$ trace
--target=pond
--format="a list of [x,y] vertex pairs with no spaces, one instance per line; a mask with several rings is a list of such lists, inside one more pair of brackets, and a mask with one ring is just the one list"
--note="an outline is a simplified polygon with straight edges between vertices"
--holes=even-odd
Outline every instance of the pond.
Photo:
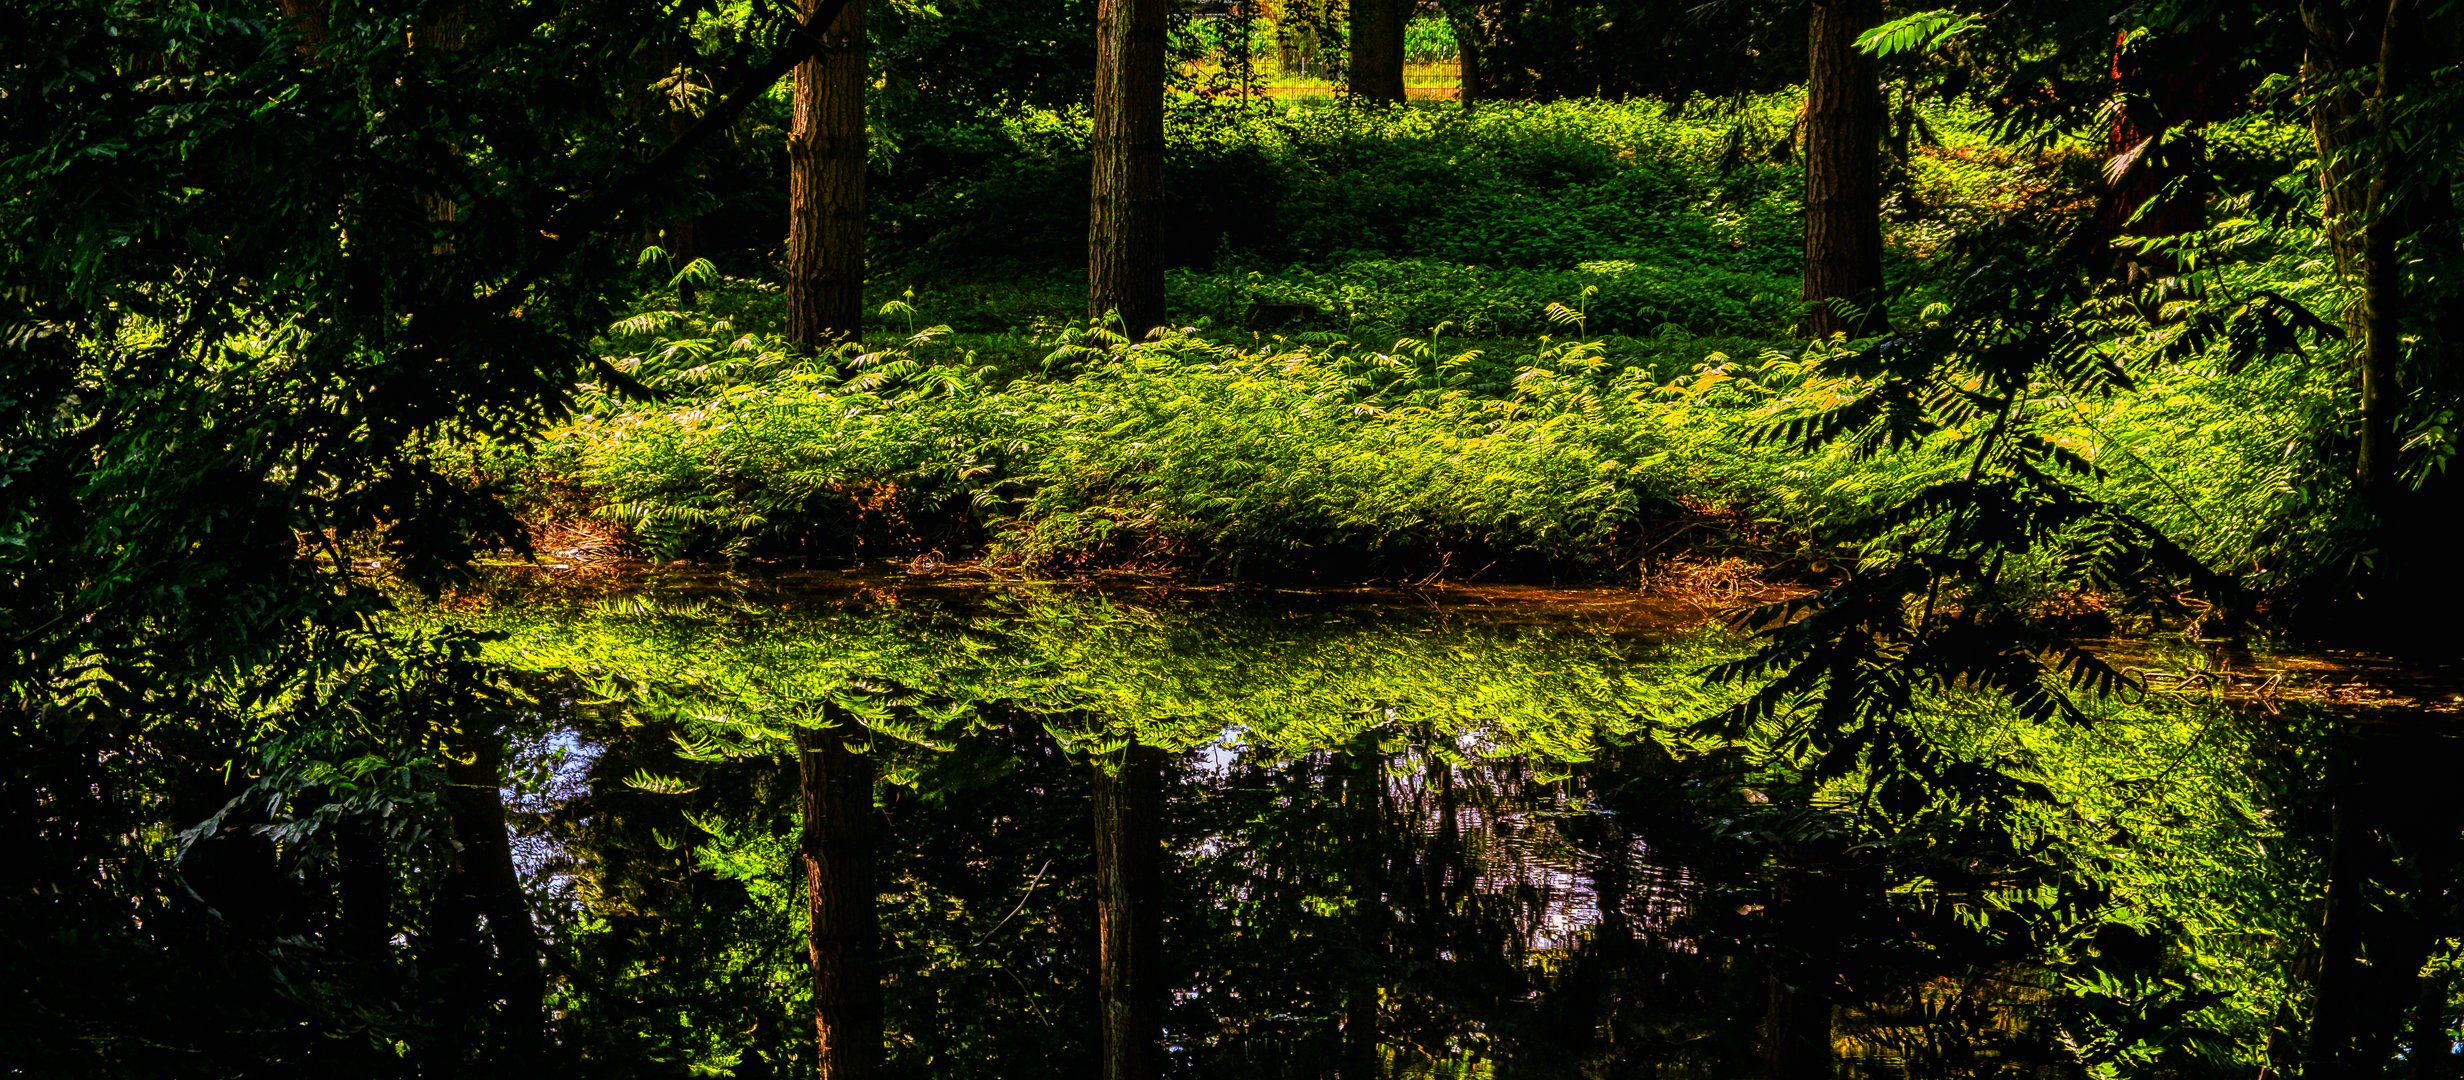
[[[555,1036],[597,1075],[812,1076],[818,1006],[831,1055],[879,1039],[894,1076],[1578,1077],[2231,1075],[2316,1033],[2292,1022],[2326,981],[2349,976],[2353,1007],[2311,1024],[2402,1025],[2396,1003],[2453,992],[2403,908],[2441,896],[2451,872],[2455,809],[2436,798],[2444,723],[2352,721],[2360,676],[2343,667],[2192,644],[2131,647],[2149,692],[2088,705],[2090,724],[2032,724],[1955,689],[1928,699],[1926,737],[1996,779],[1887,810],[1853,780],[1817,781],[1767,733],[1706,724],[1744,692],[1704,674],[1746,644],[1699,601],[1616,590],[1261,591],[1008,584],[819,573],[505,579],[450,617],[497,633],[490,655],[530,674],[531,706],[509,724],[513,855],[541,932]],[[2378,964],[2320,969],[2321,925]],[[2451,1052],[2438,1032],[2408,1031],[2405,1053]]]

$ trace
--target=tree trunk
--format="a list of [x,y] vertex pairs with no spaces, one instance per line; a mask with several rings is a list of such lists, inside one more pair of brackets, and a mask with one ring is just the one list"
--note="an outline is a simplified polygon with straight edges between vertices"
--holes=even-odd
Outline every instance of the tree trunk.
[[[868,74],[865,49],[865,8],[863,0],[852,0],[830,25],[814,55],[795,68],[793,114],[789,134],[789,231],[786,280],[789,338],[802,345],[815,348],[860,337],[865,260],[864,240],[867,151],[865,100]],[[808,16],[818,8],[818,0],[806,0],[804,10]]]
[[[1873,59],[1855,46],[1857,35],[1880,22],[1879,5],[1872,0],[1815,0],[1809,22],[1810,73],[1806,114],[1805,260],[1802,295],[1808,306],[1807,329],[1817,338],[1845,332],[1854,337],[1880,329],[1879,293],[1882,286],[1879,167],[1886,108]],[[1863,312],[1852,318],[1831,309],[1832,300],[1844,301]]]
[[1089,240],[1089,317],[1100,322],[1117,315],[1122,331],[1133,339],[1143,338],[1164,322],[1162,223],[1163,92],[1165,68],[1166,0],[1098,0],[1098,37]]
[[1484,76],[1487,54],[1480,15],[1475,0],[1440,0],[1441,9],[1451,25],[1457,45],[1459,70],[1459,100],[1464,108],[1469,110],[1491,95]]
[[[2108,162],[2128,162],[2128,168],[2111,178],[2114,188],[2100,216],[2100,227],[2107,236],[2169,237],[2182,235],[2205,227],[2203,129],[2216,113],[2217,35],[2204,27],[2132,45],[2128,31],[2116,32],[2110,76],[2114,97],[2130,105],[2113,113],[2107,147]],[[2169,273],[2174,269],[2164,256],[2125,255],[2122,270],[2154,257],[2154,272]]]
[[884,1010],[879,971],[873,762],[846,746],[843,729],[803,729],[797,732],[802,826],[800,845],[808,900],[808,938],[820,1078],[824,1080],[867,1080],[880,1074],[884,1053]]
[[279,0],[278,7],[284,17],[292,21],[300,37],[299,51],[304,55],[313,56],[321,47],[329,33],[329,13],[328,0]]
[[2382,202],[2396,176],[2396,163],[2367,149],[2394,77],[2401,77],[2398,42],[2404,31],[2406,0],[2352,6],[2338,0],[2307,0],[2301,12],[2312,41],[2305,62],[2305,76],[2324,87],[2312,100],[2312,131],[2321,165],[2322,217],[2339,274],[2351,287],[2343,315],[2358,378],[2361,427],[2355,477],[2372,510],[2383,512],[2394,475],[2394,407],[2402,272],[2395,260],[2396,226]]
[[2404,612],[2451,597],[2459,586],[2453,560],[2440,541],[2452,520],[2452,500],[2405,488],[2401,479],[2398,417],[2405,405],[2403,338],[2411,312],[2407,246],[2434,232],[2452,210],[2439,158],[2401,153],[2390,130],[2405,96],[2424,90],[2425,74],[2455,62],[2459,24],[2416,0],[2359,3],[2307,0],[2301,14],[2311,39],[2304,64],[2306,81],[2320,87],[2310,100],[2324,196],[2321,211],[2339,275],[2348,287],[2343,315],[2356,376],[2360,434],[2354,469],[2358,490],[2374,521],[2379,587],[2369,593],[2366,618],[2381,626],[2389,604]]
[[1151,1080],[1159,1074],[1160,1009],[1163,989],[1159,984],[1160,915],[1155,906],[1161,870],[1160,824],[1162,755],[1155,748],[1131,744],[1115,769],[1095,763],[1094,812],[1097,889],[1102,1080]]
[[1348,11],[1349,62],[1347,71],[1348,91],[1356,101],[1364,103],[1399,103],[1405,100],[1403,63],[1406,6],[1403,0],[1350,0]]

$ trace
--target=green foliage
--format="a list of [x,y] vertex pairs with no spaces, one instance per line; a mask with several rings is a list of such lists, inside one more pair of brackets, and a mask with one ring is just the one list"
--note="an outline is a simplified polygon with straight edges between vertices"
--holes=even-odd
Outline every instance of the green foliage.
[[[1051,372],[998,384],[964,355],[940,354],[936,329],[891,349],[792,363],[785,349],[687,315],[635,319],[632,329],[672,322],[650,349],[612,364],[677,397],[658,409],[610,399],[550,437],[525,467],[533,491],[578,490],[595,515],[624,526],[654,552],[779,549],[846,555],[858,550],[983,552],[998,562],[1039,566],[1167,562],[1232,570],[1329,572],[1342,559],[1356,571],[1477,569],[1501,561],[1599,574],[1629,561],[1683,501],[1809,531],[1896,481],[1853,475],[1846,456],[1795,458],[1746,446],[1736,433],[1765,412],[1843,392],[1815,358],[1703,363],[1664,379],[1601,341],[1539,339],[1537,352],[1503,361],[1406,338],[1387,351],[1344,342],[1228,345],[1176,333],[1153,342],[1055,350]],[[1580,331],[1581,312],[1559,307],[1559,320]]]
[[1889,57],[1904,53],[1921,53],[1939,49],[1956,37],[1976,29],[1981,20],[1977,16],[1962,14],[1946,8],[1909,14],[1864,31],[1856,40],[1856,46],[1878,57]]

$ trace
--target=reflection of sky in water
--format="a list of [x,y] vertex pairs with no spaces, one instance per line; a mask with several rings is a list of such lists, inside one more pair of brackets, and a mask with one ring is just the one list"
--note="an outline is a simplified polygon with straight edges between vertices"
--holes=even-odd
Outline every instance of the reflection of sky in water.
[[590,792],[590,772],[605,748],[587,741],[573,730],[558,728],[533,738],[512,740],[507,750],[513,784],[502,789],[512,861],[534,904],[550,900],[565,906],[577,906],[570,869],[576,859],[546,830],[531,827],[522,819],[549,814],[566,802]]

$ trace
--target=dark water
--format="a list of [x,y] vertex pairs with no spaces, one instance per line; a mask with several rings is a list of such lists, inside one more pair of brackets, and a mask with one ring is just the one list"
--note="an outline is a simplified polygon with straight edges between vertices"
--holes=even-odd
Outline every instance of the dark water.
[[2213,649],[2137,647],[2151,694],[2100,706],[2088,727],[2029,725],[1953,692],[1930,704],[1926,728],[1946,748],[2026,782],[2028,798],[1991,804],[1948,793],[1917,813],[1882,815],[1853,783],[1809,784],[1804,765],[1699,726],[1737,694],[1700,673],[1741,646],[1695,605],[1616,592],[1270,593],[968,586],[824,576],[508,585],[464,618],[504,632],[495,654],[534,674],[537,710],[516,726],[515,847],[547,937],[557,1038],[601,1075],[802,1076],[815,1068],[800,822],[799,730],[833,732],[873,765],[883,1000],[893,1076],[1092,1077],[1100,1047],[1094,771],[1133,744],[1163,751],[1150,827],[1162,857],[1143,899],[1158,912],[1161,1071],[1204,1077],[2252,1076],[2286,1074],[2325,1037],[2362,1047],[2360,1075],[2451,1075],[2454,1020],[2456,814],[2443,779],[2447,725],[2345,669],[2302,670]]

